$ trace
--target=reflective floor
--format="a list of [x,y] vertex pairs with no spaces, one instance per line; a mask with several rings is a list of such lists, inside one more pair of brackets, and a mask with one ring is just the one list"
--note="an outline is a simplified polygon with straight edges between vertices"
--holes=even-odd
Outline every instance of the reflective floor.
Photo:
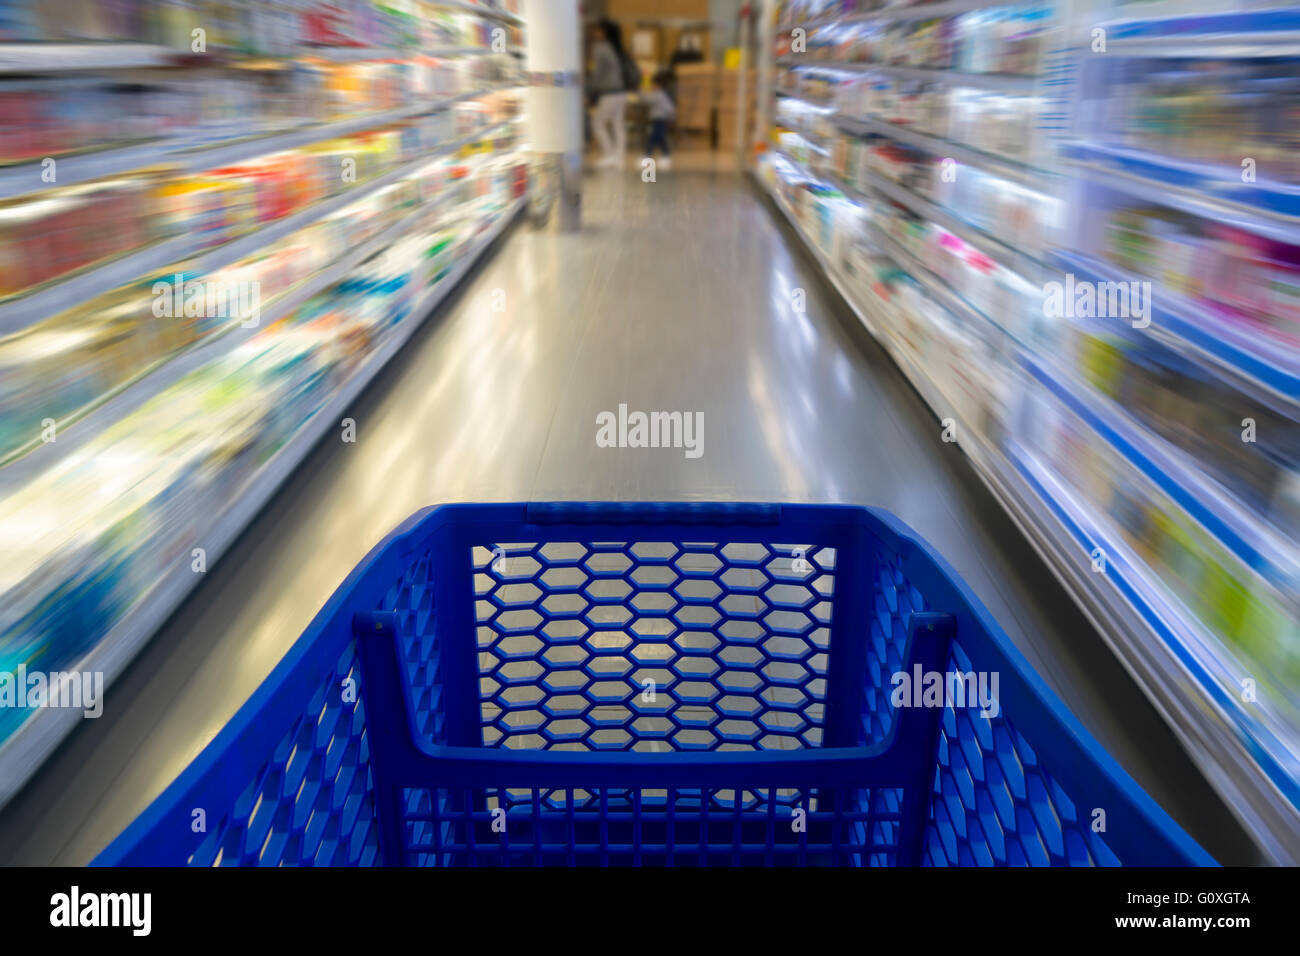
[[[1241,831],[1183,755],[1171,734],[1009,521],[896,369],[838,302],[773,212],[743,179],[723,173],[674,171],[646,184],[631,163],[625,172],[593,174],[586,182],[583,232],[566,237],[517,226],[356,404],[356,444],[327,439],[108,694],[103,718],[85,722],[0,817],[0,863],[85,864],[161,791],[249,696],[352,567],[392,527],[421,506],[446,501],[544,499],[728,499],[856,502],[894,511],[946,555],[1055,690],[1149,792],[1222,863],[1255,859]],[[595,419],[622,404],[630,410],[703,413],[702,455],[690,459],[683,449],[598,448]],[[792,307],[798,289],[807,297],[804,313]]]

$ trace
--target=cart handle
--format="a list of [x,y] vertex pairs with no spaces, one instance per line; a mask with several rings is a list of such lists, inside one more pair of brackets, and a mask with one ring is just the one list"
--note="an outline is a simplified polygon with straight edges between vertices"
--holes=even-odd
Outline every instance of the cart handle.
[[630,502],[562,502],[532,502],[527,504],[527,521],[534,524],[601,524],[605,523],[650,524],[695,524],[774,525],[781,520],[781,505],[751,502],[716,503],[712,502],[682,502],[660,503]]

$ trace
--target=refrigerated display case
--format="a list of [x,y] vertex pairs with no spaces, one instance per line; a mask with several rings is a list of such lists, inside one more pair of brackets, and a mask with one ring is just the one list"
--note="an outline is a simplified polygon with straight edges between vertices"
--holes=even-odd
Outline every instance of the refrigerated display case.
[[[176,31],[176,3],[121,4],[101,18],[74,2],[66,22],[52,24],[36,4],[10,4],[0,22],[0,101],[53,104],[48,123],[27,123],[21,110],[0,123],[0,412],[0,673],[101,672],[111,681],[365,387],[523,207],[527,181],[518,125],[522,23],[511,4],[439,3],[213,4],[205,60]],[[9,799],[81,714],[37,705],[0,708],[0,804]],[[121,107],[120,125],[94,111]],[[49,57],[50,44],[66,48],[62,59]]]
[[1300,51],[1300,10],[1245,3],[1233,12],[1094,0],[1008,4],[968,1],[913,3],[813,2],[769,3],[773,102],[755,173],[842,294],[893,358],[1178,733],[1190,753],[1272,860],[1300,861],[1300,504],[1300,395],[1296,347],[1300,233],[1294,154]]

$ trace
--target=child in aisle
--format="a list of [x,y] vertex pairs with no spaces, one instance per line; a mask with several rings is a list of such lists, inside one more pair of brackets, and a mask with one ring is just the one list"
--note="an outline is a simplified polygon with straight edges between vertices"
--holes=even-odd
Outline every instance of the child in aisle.
[[675,105],[666,90],[668,79],[665,73],[661,72],[655,75],[651,82],[651,88],[644,96],[649,118],[650,126],[646,155],[653,159],[657,148],[662,151],[663,157],[659,164],[661,168],[667,170],[671,169],[671,152],[667,136],[668,125],[675,119]]

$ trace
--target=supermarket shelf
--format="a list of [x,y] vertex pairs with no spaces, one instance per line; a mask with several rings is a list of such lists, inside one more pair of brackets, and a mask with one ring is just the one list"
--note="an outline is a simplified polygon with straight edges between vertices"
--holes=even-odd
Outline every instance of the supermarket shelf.
[[[1194,461],[1100,393],[1060,367],[1022,352],[1021,360],[1030,374],[1111,444],[1128,461],[1238,557],[1278,587],[1294,589],[1300,582],[1300,554],[1285,543],[1287,539],[1245,506],[1200,473]],[[948,310],[996,323],[957,294],[943,287],[943,280],[929,272],[930,282],[919,279]],[[910,273],[909,262],[918,270],[926,267],[886,236],[893,248],[890,254]],[[1101,274],[1088,272],[1081,264],[1080,273],[1096,282]]]
[[966,87],[1013,93],[1031,93],[1036,86],[1039,78],[1034,76],[987,73],[969,73],[938,69],[888,65],[872,67],[875,71],[899,79],[938,83],[951,87]]
[[[1203,647],[1213,640],[1194,625],[1186,611],[1172,602],[1119,537],[1109,535],[1040,461],[1011,440],[1006,458],[1012,466],[985,480],[1001,484],[1001,498],[1012,505],[1012,518],[1092,621],[1117,658],[1159,710],[1191,756],[1273,864],[1300,864],[1300,795],[1296,792],[1294,756],[1223,688],[1237,685],[1238,672],[1226,686],[1217,682],[1189,647]],[[1099,546],[1108,557],[1104,576],[1091,570],[1091,553]]]
[[1043,271],[1043,265],[1038,259],[954,215],[913,191],[871,171],[866,171],[867,181],[872,189],[923,218],[939,224],[995,261],[1029,281],[1035,281]]
[[969,452],[980,455],[984,440],[980,429],[973,424],[961,409],[961,403],[951,401],[906,352],[897,346],[891,337],[882,333],[889,325],[880,321],[858,295],[851,292],[848,280],[812,239],[778,193],[764,187],[774,206],[781,211],[786,220],[816,261],[841,298],[861,323],[891,357],[934,415],[940,422],[945,417],[953,417],[962,425],[957,434],[957,443]]
[[[944,397],[941,407],[931,399],[942,393],[907,355],[895,348],[888,337],[882,337],[877,330],[884,327],[868,315],[868,310],[861,306],[856,295],[849,293],[847,280],[812,240],[777,193],[769,191],[769,195],[811,252],[840,295],[877,340],[881,342],[900,365],[906,365],[905,374],[938,417],[943,417],[939,407],[946,408],[967,426],[963,433],[979,433],[958,409],[959,405]],[[923,264],[889,235],[873,223],[871,227],[876,246],[912,277],[942,306],[969,325],[990,327],[1018,344],[1018,340],[1007,330],[952,289],[949,284]],[[811,178],[817,178],[793,157],[780,153],[791,163],[804,169]],[[844,190],[846,195],[853,199],[852,191]],[[840,184],[834,184],[832,188],[844,189]]]
[[843,300],[849,305],[860,321],[874,337],[879,338],[878,325],[857,303],[857,297],[849,293],[847,283],[825,254],[816,243],[812,241],[779,194],[773,191],[767,190],[774,206],[780,211],[794,231],[799,234],[806,247]]
[[787,21],[778,25],[777,33],[788,32],[796,28],[802,28],[810,32],[843,22],[843,18],[836,15],[824,16],[797,22]]
[[[949,282],[934,272],[886,231],[873,221],[871,228],[877,247],[892,259],[899,268],[908,273],[925,288],[932,298],[954,315],[973,327],[988,326],[1020,346],[1019,338],[1001,323],[971,303],[952,288]],[[807,176],[840,191],[850,199],[868,204],[872,203],[871,198],[844,183],[832,178],[828,181],[814,173],[803,163],[783,150],[774,151],[791,164],[802,169]],[[836,271],[823,260],[822,266],[829,272]],[[778,203],[790,219],[788,211]]]
[[902,5],[896,4],[881,9],[848,15],[838,19],[838,23],[853,24],[875,22],[900,22],[935,19],[992,7],[1003,7],[1014,4],[1014,0],[941,0],[931,3]]
[[112,424],[128,415],[196,369],[229,352],[293,311],[312,297],[344,279],[360,264],[403,235],[428,209],[420,209],[353,249],[345,256],[298,285],[287,290],[265,309],[256,327],[243,328],[235,322],[183,351],[141,370],[141,374],[88,411],[84,409],[62,422],[62,428],[74,421],[79,426],[51,444],[33,443],[16,453],[22,456],[0,470],[0,494],[13,492],[92,440]]
[[442,48],[432,48],[428,50],[419,51],[419,55],[430,58],[445,58],[467,56],[486,56],[507,55],[509,51],[498,53],[489,48],[481,47],[446,47]]
[[[420,219],[428,208],[423,206],[355,249],[302,286],[290,289],[272,302],[256,328],[242,329],[233,325],[180,352],[140,369],[138,374],[117,388],[58,422],[60,442],[47,444],[37,439],[0,459],[0,493],[21,485],[124,416],[128,414],[196,368],[232,348],[301,305],[318,292],[343,279],[355,266],[386,246]],[[318,203],[185,263],[187,271],[207,274],[233,265],[261,249],[323,220],[414,174],[427,164],[494,135],[512,123],[502,123],[434,150],[356,188]],[[78,429],[64,432],[76,422]]]
[[[1188,358],[1284,414],[1300,421],[1300,356],[1276,342],[1272,347],[1260,348],[1268,342],[1260,333],[1234,327],[1234,319],[1219,321],[1213,318],[1215,307],[1182,296],[1158,282],[1153,282],[1151,324],[1145,331],[1179,354]],[[1055,252],[1052,257],[1062,268],[1079,278],[1094,282],[1126,282],[1136,278],[1102,260],[1079,253]],[[1291,360],[1285,367],[1276,359],[1284,354]]]
[[1102,24],[1107,33],[1107,54],[1134,57],[1247,58],[1260,57],[1291,57],[1300,55],[1300,9],[1269,9],[1243,12],[1123,20]]
[[159,163],[161,152],[167,147],[163,141],[155,139],[141,143],[62,155],[54,154],[57,182],[49,183],[42,181],[43,168],[40,159],[0,167],[0,201],[38,191],[75,185],[92,180],[117,175]]
[[514,122],[508,120],[443,145],[370,180],[358,183],[352,188],[264,226],[204,254],[192,263],[193,270],[205,273],[228,267],[266,246],[278,241],[384,189],[414,174],[431,162],[454,153],[469,145],[494,136]]
[[458,0],[434,0],[432,5],[442,9],[478,15],[482,17],[517,26],[525,25],[524,19],[512,13]]
[[796,136],[804,143],[806,148],[822,157],[829,157],[830,153],[830,148],[818,141],[802,131],[798,130],[791,130],[790,135]]
[[[204,545],[211,563],[218,560],[319,441],[334,427],[343,413],[468,272],[523,208],[523,198],[508,207],[482,232],[469,253],[425,295],[408,320],[398,325],[389,339],[303,426],[249,481],[224,512],[214,518]],[[137,652],[180,605],[198,579],[185,563],[180,566],[119,622],[110,633],[72,669],[102,672],[108,688]],[[0,807],[4,806],[21,788],[54,748],[74,729],[81,718],[79,712],[66,708],[41,708],[0,746],[0,765],[7,771],[0,779]]]
[[[301,147],[315,142],[344,136],[447,108],[460,102],[488,95],[495,90],[482,88],[421,103],[325,123],[314,123],[281,133],[224,139],[196,146],[190,136],[72,155],[65,158],[56,157],[57,182],[52,184],[41,181],[42,164],[36,161],[0,168],[0,200],[52,188],[61,188],[154,165],[176,166],[184,171],[195,172],[234,164],[267,154]],[[5,325],[0,317],[0,330]]]
[[194,252],[196,243],[195,236],[185,234],[162,240],[153,244],[75,273],[44,288],[0,305],[0,336],[13,334],[40,320],[67,310],[101,294],[123,286],[186,258]]
[[926,290],[928,295],[965,324],[976,328],[989,327],[1019,346],[1023,344],[1011,331],[952,288],[949,282],[933,271],[888,233],[873,222],[873,230],[879,247],[904,271]]
[[231,165],[270,153],[299,148],[320,141],[341,137],[403,121],[423,114],[441,111],[458,103],[488,95],[495,91],[487,87],[445,96],[391,110],[357,116],[344,120],[314,125],[287,133],[242,139],[232,143],[221,141],[197,147],[176,149],[170,160],[191,172]]
[[1058,177],[1057,173],[1030,165],[1018,163],[932,134],[870,116],[856,117],[837,112],[833,120],[844,131],[860,136],[876,134],[928,151],[935,156],[954,159],[959,163],[973,167],[1042,193],[1045,184]]
[[1114,147],[1076,143],[1063,146],[1062,153],[1074,166],[1102,183],[1149,200],[1293,244],[1300,243],[1300,186],[1262,179],[1249,183],[1241,181],[1241,168],[1219,167],[1178,161],[1140,151]]
[[1031,93],[1040,79],[1033,75],[1019,75],[988,73],[969,73],[938,69],[889,65],[870,62],[857,62],[851,63],[829,60],[808,60],[805,55],[796,54],[782,57],[777,60],[777,64],[793,68],[817,69],[847,73],[877,73],[898,79],[936,83],[951,87],[984,89],[1012,93]]
[[[1159,710],[1194,759],[1273,862],[1292,864],[1300,862],[1300,799],[1291,755],[1274,734],[1240,706],[1184,647],[1197,634],[1186,611],[1172,605],[1136,560],[1128,561],[1122,544],[1100,534],[1092,520],[1050,476],[1032,468],[1029,457],[1009,438],[1006,452],[969,427],[960,430],[959,442],[978,475],[1114,651],[1117,658]],[[767,194],[823,268],[839,294],[895,362],[937,418],[952,406],[918,365],[887,336],[881,336],[856,296],[846,294],[846,287],[773,190]],[[1092,549],[1102,546],[1109,558],[1103,586],[1091,565]],[[1209,690],[1208,702],[1198,691]]]
[[334,46],[304,47],[298,55],[342,62],[373,60],[406,60],[413,57],[428,58],[447,58],[467,56],[477,56],[510,55],[515,51],[507,50],[498,52],[482,46],[426,48],[385,48]]
[[[16,333],[27,326],[192,256],[198,251],[196,237],[189,233],[170,238],[74,274],[45,288],[0,304],[0,336]],[[264,227],[256,232],[239,238],[208,256],[224,256],[227,248],[250,250],[278,238],[327,213],[320,210],[346,205],[345,197],[359,198],[357,191],[350,191]],[[206,161],[191,163],[194,169],[209,168],[230,163],[210,163],[212,156],[205,153]],[[406,170],[444,151],[440,150],[402,167]],[[380,179],[385,183],[401,176],[390,173]],[[281,137],[275,137],[276,151],[283,146]],[[374,183],[358,184],[369,193]],[[468,143],[490,134],[475,134]],[[262,155],[265,150],[258,150],[252,155]],[[361,126],[369,129],[370,122]]]
[[0,43],[0,73],[66,72],[80,70],[129,69],[171,66],[181,58],[179,52],[168,47],[148,44],[106,41],[90,43]]
[[1194,460],[1155,434],[1101,393],[1063,369],[1028,355],[1022,355],[1022,364],[1041,385],[1109,444],[1125,461],[1174,502],[1239,559],[1284,594],[1300,594],[1300,553],[1284,536],[1195,469]]
[[776,97],[804,104],[813,108],[820,112],[834,112],[834,107],[830,102],[817,100],[808,98],[796,93],[777,89],[772,92]]
[[937,420],[951,416],[964,426],[957,432],[957,444],[967,449],[973,437],[980,434],[956,402],[952,402],[911,357],[895,345],[892,338],[882,333],[888,324],[881,323],[858,295],[849,290],[848,278],[835,267],[793,214],[781,196],[768,189],[767,194],[816,261],[840,297],[871,335],[898,365],[911,385],[922,398]]
[[[948,212],[916,193],[872,172],[867,172],[869,186],[881,195],[907,208],[920,217],[939,224],[983,253],[1027,281],[1034,281],[1044,270],[1044,265],[1037,259],[1019,250]],[[836,179],[828,183],[855,201],[869,204],[875,201],[857,188]],[[801,167],[813,178],[824,181],[828,178],[812,173],[804,163],[784,150],[776,149],[777,153],[794,165]]]

